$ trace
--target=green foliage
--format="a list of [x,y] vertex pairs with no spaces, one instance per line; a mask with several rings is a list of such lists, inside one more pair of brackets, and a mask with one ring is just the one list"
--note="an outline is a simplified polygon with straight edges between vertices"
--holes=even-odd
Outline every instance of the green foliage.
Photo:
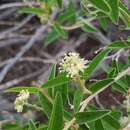
[[50,80],[44,84],[43,85],[42,87],[45,88],[51,88],[63,85],[63,84],[67,84],[70,80],[68,77],[67,78],[65,74],[62,74],[58,76],[57,77]]
[[108,2],[111,8],[110,16],[113,22],[113,23],[117,24],[118,23],[119,15],[119,0],[108,0]]
[[90,63],[86,69],[84,73],[84,76],[87,77],[91,75],[98,65],[99,63],[100,65],[100,63],[109,52],[111,50],[106,49],[108,50],[104,50],[102,51],[95,57],[93,59]]
[[[112,42],[107,41],[109,45],[107,45],[100,49],[100,50],[85,67],[84,71],[80,71],[78,76],[73,77],[69,77],[68,74],[59,72],[59,63],[52,65],[49,76],[47,81],[42,84],[41,87],[33,86],[23,86],[13,87],[5,91],[8,92],[13,93],[18,93],[23,90],[27,90],[31,95],[37,95],[36,100],[40,100],[34,104],[30,104],[33,108],[37,109],[41,116],[46,116],[46,122],[40,122],[40,125],[36,122],[31,120],[26,123],[21,125],[8,123],[2,125],[2,130],[66,130],[72,130],[72,128],[78,130],[117,130],[122,129],[121,123],[119,122],[121,117],[123,117],[123,114],[121,114],[122,108],[112,107],[110,105],[108,110],[105,106],[97,108],[93,101],[95,97],[109,87],[111,87],[113,92],[120,92],[123,96],[128,97],[128,91],[130,87],[130,58],[126,56],[126,60],[125,65],[119,58],[120,56],[119,51],[128,51],[130,47],[130,42],[129,38],[123,39],[121,38],[117,40]],[[41,23],[42,24],[49,26],[48,32],[45,37],[43,41],[45,46],[50,45],[60,38],[67,40],[69,37],[69,31],[77,29],[86,32],[92,35],[97,33],[101,34],[102,29],[106,31],[110,23],[114,24],[120,28],[129,29],[130,25],[130,11],[124,3],[120,0],[81,0],[79,5],[77,6],[75,0],[69,0],[68,4],[64,4],[65,0],[40,0],[40,6],[32,7],[28,6],[20,9],[21,13],[31,14],[35,14]],[[88,81],[93,75],[97,69],[102,69],[105,75],[105,78],[98,80],[93,83],[84,81]],[[52,16],[56,9],[56,16],[53,20]],[[95,22],[100,23],[101,28],[96,26]],[[102,62],[109,58],[109,64]],[[71,66],[75,66],[77,65],[72,65],[70,60],[68,64],[71,64],[68,69],[71,69]],[[83,66],[77,63],[79,68]],[[25,104],[27,108],[29,104]],[[126,108],[126,112],[130,109]],[[71,70],[70,73],[74,71],[75,70]],[[122,107],[123,103],[119,106]]]
[[34,87],[29,86],[31,87],[25,87],[22,86],[18,87],[14,87],[7,90],[6,92],[13,92],[18,93],[23,90],[28,90],[30,94],[31,93],[37,93],[41,90],[38,89],[40,88]]
[[97,121],[97,120],[102,118],[110,113],[110,111],[108,110],[97,110],[97,111],[83,112],[77,113],[76,115],[76,119],[79,124],[84,124],[84,123]]
[[30,119],[29,126],[29,130],[36,130],[37,129],[34,122],[31,120]]
[[53,27],[57,34],[65,39],[69,38],[68,37],[68,35],[66,31],[62,29],[60,25],[58,23],[54,23]]
[[49,119],[52,109],[52,104],[51,103],[45,95],[40,92],[39,95],[39,101],[44,112]]
[[105,0],[95,0],[97,1],[93,0],[90,0],[90,1],[95,7],[99,9],[105,13],[108,13],[110,10],[110,8],[108,4]]
[[108,87],[113,83],[114,79],[104,79],[106,80],[102,80],[95,83],[91,84],[90,89],[93,93],[97,93],[96,92]]
[[47,130],[61,130],[63,126],[63,103],[62,98],[60,94],[61,93],[57,93],[56,97],[55,98],[53,107],[50,119],[49,123],[48,128]]
[[81,102],[83,98],[83,94],[81,90],[79,89],[76,91],[75,92],[73,102],[74,107],[74,111],[75,113],[78,112],[80,106],[80,102]]

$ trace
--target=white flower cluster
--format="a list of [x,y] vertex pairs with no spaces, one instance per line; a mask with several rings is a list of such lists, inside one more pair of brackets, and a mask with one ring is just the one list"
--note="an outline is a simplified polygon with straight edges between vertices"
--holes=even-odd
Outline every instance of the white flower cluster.
[[22,112],[23,108],[23,107],[28,101],[28,99],[30,95],[28,91],[29,90],[22,90],[18,96],[15,100],[14,104],[15,106],[15,110],[16,108],[17,112]]
[[68,77],[69,76],[72,78],[76,78],[74,77],[80,76],[80,72],[83,72],[86,67],[85,65],[88,63],[88,60],[84,60],[84,58],[81,58],[78,53],[72,52],[71,52],[67,54],[66,53],[60,64],[60,69],[59,67],[61,73],[62,72],[66,72]]

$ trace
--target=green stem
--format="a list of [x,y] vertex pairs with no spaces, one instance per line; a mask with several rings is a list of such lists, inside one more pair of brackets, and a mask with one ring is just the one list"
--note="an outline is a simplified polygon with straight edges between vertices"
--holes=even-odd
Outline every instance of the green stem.
[[82,90],[83,94],[91,95],[93,93],[91,91],[86,88],[85,84],[85,80],[84,80],[79,77],[78,77],[75,79],[79,82],[81,90]]

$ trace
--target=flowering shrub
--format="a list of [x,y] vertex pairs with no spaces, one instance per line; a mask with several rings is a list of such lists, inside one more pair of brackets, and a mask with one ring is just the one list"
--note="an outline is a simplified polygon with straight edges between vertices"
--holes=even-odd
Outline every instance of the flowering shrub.
[[[75,52],[70,52],[64,55],[64,56],[60,63],[54,64],[51,69],[49,77],[47,82],[43,83],[40,88],[36,86],[30,87],[14,87],[8,90],[8,92],[16,92],[20,93],[14,102],[15,108],[18,112],[26,111],[22,108],[24,107],[31,108],[35,109],[42,114],[46,115],[46,123],[38,123],[32,120],[22,126],[19,123],[15,129],[32,130],[130,130],[130,119],[129,115],[130,111],[130,70],[129,53],[130,43],[129,38],[123,39],[112,42],[107,41],[107,45],[102,48],[94,58],[90,61],[81,58],[79,54]],[[80,3],[81,6],[77,8],[74,5],[75,1],[69,0],[66,5],[64,0],[38,0],[39,6],[28,5],[28,7],[22,8],[20,11],[23,13],[31,13],[37,15],[43,25],[51,27],[51,31],[47,35],[45,41],[46,46],[53,43],[57,39],[60,37],[67,39],[68,37],[68,31],[70,30],[79,28],[93,36],[96,33],[100,34],[99,28],[95,27],[93,23],[95,20],[99,22],[101,26],[102,30],[106,30],[109,22],[124,28],[125,29],[129,29],[130,25],[130,12],[126,5],[124,4],[122,0],[81,0]],[[102,92],[108,88],[108,87],[112,87],[113,91],[119,92],[125,97],[124,104],[120,104],[121,108],[114,107],[109,109],[102,106],[101,105],[97,106],[91,101],[97,97]],[[104,73],[106,73],[106,78],[101,80],[97,80],[94,82],[89,82],[87,85],[85,81],[88,81],[94,73],[97,67],[103,69]],[[124,57],[128,60],[127,64],[122,64],[119,59],[120,55],[119,51],[124,51],[128,52],[128,56]],[[37,102],[31,104],[28,100],[31,95],[37,95]],[[111,64],[104,64],[104,60],[110,57],[112,57]],[[53,19],[53,15],[55,16]],[[123,106],[123,110],[121,109]]]

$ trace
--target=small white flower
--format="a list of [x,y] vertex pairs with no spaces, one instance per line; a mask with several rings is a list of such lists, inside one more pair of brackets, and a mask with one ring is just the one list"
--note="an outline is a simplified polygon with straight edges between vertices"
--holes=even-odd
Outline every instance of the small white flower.
[[88,60],[84,60],[84,58],[81,58],[78,53],[72,52],[71,52],[67,54],[66,53],[60,64],[60,69],[59,67],[61,73],[62,72],[66,72],[68,77],[69,76],[72,78],[76,78],[74,77],[80,76],[80,72],[83,72],[86,67],[85,65],[88,63]]
[[23,108],[23,107],[28,101],[28,99],[30,95],[28,91],[29,90],[22,90],[18,96],[15,100],[14,104],[15,106],[15,110],[16,108],[17,112],[22,112]]

